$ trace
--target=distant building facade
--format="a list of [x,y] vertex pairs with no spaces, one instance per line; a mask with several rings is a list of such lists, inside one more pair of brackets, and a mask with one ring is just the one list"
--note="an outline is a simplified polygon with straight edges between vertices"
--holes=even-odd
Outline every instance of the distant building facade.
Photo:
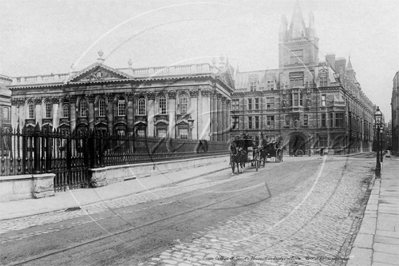
[[100,57],[97,62],[80,71],[70,73],[45,75],[25,77],[15,77],[9,87],[12,92],[12,124],[14,128],[18,126],[34,127],[37,123],[41,126],[46,125],[66,131],[79,131],[96,130],[121,135],[132,134],[153,137],[166,137],[186,139],[202,139],[222,141],[229,139],[229,130],[224,130],[230,126],[230,101],[234,86],[232,76],[233,70],[222,57],[217,68],[215,60],[212,64],[204,64],[182,65],[166,67],[155,67],[134,69],[130,67],[118,69],[112,68],[104,64],[100,50]]
[[307,154],[312,151],[319,151],[328,147],[332,148],[336,153],[367,151],[371,150],[373,137],[373,104],[362,91],[360,85],[357,81],[350,59],[336,58],[334,54],[327,55],[324,62],[320,62],[318,56],[318,44],[319,40],[316,34],[313,14],[309,13],[309,27],[306,27],[298,1],[289,26],[286,17],[282,16],[279,34],[279,68],[275,69],[235,73],[235,90],[232,96],[232,109],[231,114],[234,127],[232,131],[233,136],[245,133],[257,138],[260,132],[266,138],[271,141],[279,136],[283,138],[287,153],[294,154],[298,151]]
[[11,127],[11,94],[10,90],[5,86],[9,85],[13,81],[8,77],[4,75],[0,75],[0,130],[4,130]]
[[395,75],[393,79],[393,85],[391,103],[391,111],[392,117],[391,128],[392,146],[392,150],[397,154],[399,154],[399,70]]

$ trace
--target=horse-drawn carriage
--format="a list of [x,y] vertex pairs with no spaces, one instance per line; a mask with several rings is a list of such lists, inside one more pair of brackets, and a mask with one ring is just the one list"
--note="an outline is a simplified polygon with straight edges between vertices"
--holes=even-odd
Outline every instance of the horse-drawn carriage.
[[275,157],[275,162],[282,162],[283,158],[283,152],[280,145],[281,139],[277,141],[273,142],[267,142],[261,139],[257,142],[246,136],[233,140],[230,146],[230,164],[234,175],[236,167],[239,174],[239,167],[244,168],[246,163],[249,163],[256,168],[257,172],[263,160],[263,167],[264,167],[268,158]]

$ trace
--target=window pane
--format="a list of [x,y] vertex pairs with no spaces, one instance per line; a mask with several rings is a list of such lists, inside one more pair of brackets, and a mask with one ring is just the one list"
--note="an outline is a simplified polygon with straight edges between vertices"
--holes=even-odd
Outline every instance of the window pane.
[[138,103],[138,114],[141,115],[145,115],[146,113],[146,106],[145,106],[146,104],[145,99],[144,97],[140,97]]
[[80,105],[80,116],[85,117],[87,116],[87,102],[85,100],[81,100]]
[[106,104],[104,99],[102,98],[100,99],[99,100],[99,115],[100,117],[104,117],[106,114]]
[[180,97],[180,113],[182,114],[186,114],[188,109],[188,98],[186,94],[182,94]]
[[69,106],[68,104],[64,104],[63,107],[62,112],[63,110],[62,117],[65,118],[69,118]]
[[160,114],[166,114],[166,100],[165,96],[160,96],[159,101],[159,110]]
[[124,99],[119,99],[118,102],[118,116],[125,116],[126,104]]
[[179,129],[179,133],[180,139],[188,139],[188,129]]
[[161,138],[165,138],[166,136],[166,131],[167,133],[166,129],[158,129],[158,137]]

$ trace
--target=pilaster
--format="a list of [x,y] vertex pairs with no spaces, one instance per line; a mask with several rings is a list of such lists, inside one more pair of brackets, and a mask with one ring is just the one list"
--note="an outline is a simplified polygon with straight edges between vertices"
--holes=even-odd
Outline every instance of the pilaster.
[[176,91],[174,90],[170,90],[172,91],[168,91],[168,100],[169,100],[168,104],[169,122],[168,134],[170,138],[175,138],[176,136],[175,124],[176,122]]

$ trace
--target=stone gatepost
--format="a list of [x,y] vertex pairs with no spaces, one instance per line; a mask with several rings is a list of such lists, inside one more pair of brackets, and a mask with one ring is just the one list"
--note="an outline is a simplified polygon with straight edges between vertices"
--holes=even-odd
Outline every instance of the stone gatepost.
[[54,196],[54,180],[55,174],[51,173],[48,173],[44,174],[35,174],[31,176],[33,176],[33,180],[32,197],[35,198],[40,198]]

